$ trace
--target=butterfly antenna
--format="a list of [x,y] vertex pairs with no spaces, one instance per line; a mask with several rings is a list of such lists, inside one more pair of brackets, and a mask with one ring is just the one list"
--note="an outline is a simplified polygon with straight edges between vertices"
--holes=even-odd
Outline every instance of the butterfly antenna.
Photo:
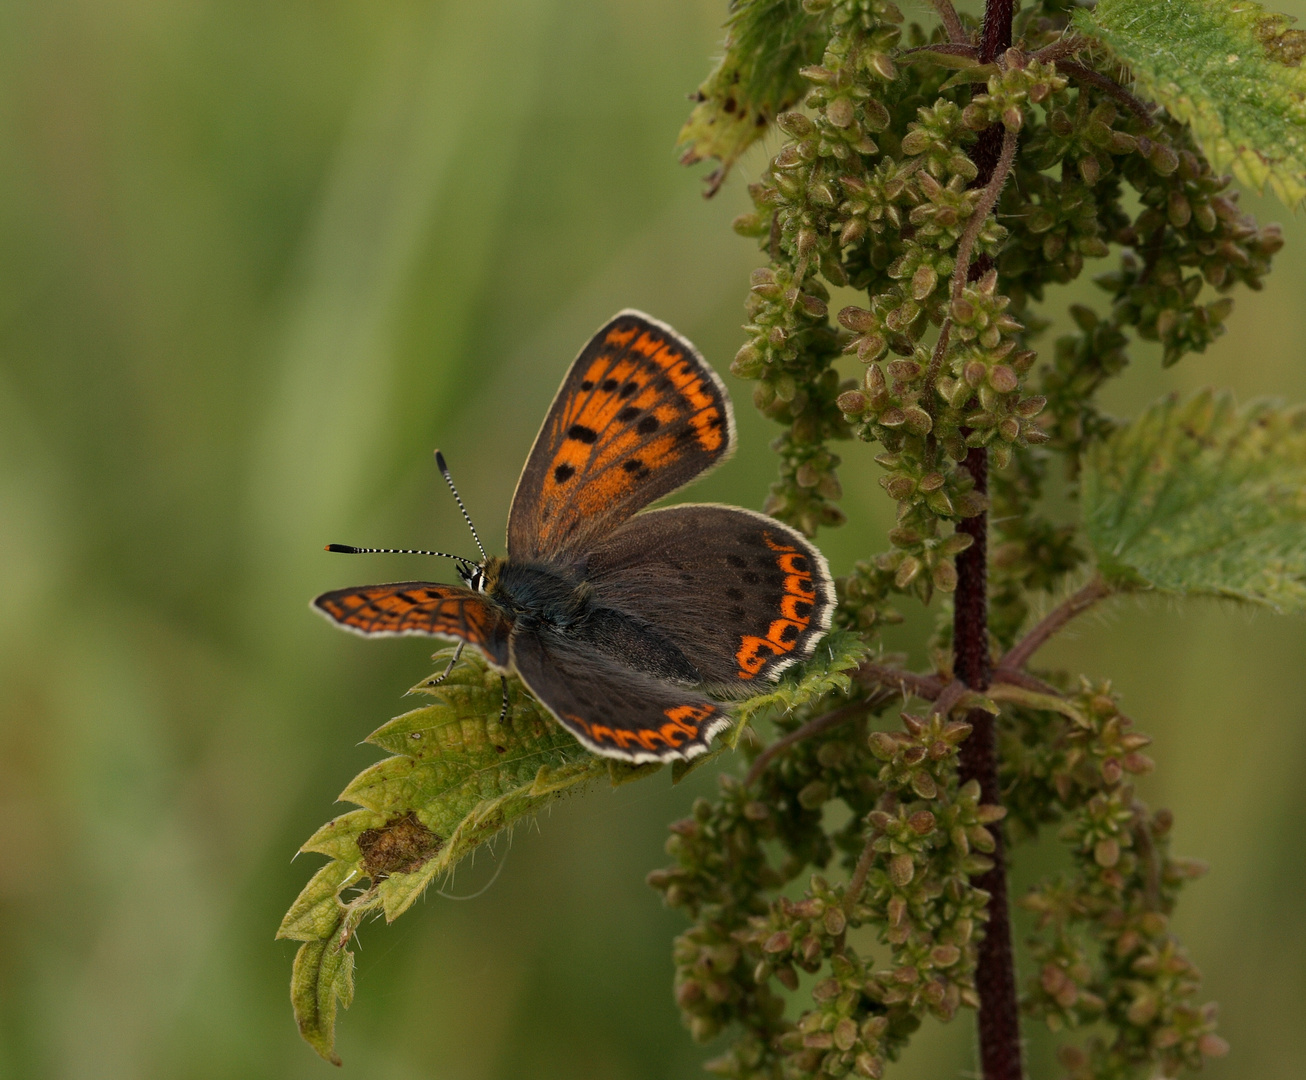
[[324,549],[329,552],[353,554],[376,553],[414,554],[443,557],[452,559],[464,565],[471,565],[469,560],[463,557],[431,550],[409,549],[369,548],[338,544],[328,544]]
[[480,540],[476,530],[454,483],[442,453],[437,449],[435,453],[435,459],[438,468],[449,487],[483,557],[489,558]]

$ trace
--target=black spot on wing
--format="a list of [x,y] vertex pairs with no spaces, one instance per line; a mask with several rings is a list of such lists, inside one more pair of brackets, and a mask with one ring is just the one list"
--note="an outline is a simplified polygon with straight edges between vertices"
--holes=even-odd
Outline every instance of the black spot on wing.
[[639,385],[633,381],[627,381],[621,388],[619,392],[619,397],[623,399],[628,398],[639,389]]
[[554,478],[557,483],[564,483],[574,475],[575,471],[574,467],[568,464],[563,463],[558,465],[554,470]]
[[619,423],[629,423],[640,415],[641,410],[633,406],[627,406],[618,413],[616,418]]
[[568,429],[567,438],[587,444],[593,444],[597,439],[597,433],[592,429],[584,425],[578,424],[574,424]]
[[647,435],[657,430],[659,426],[659,422],[654,416],[646,416],[637,426],[637,430],[640,434]]

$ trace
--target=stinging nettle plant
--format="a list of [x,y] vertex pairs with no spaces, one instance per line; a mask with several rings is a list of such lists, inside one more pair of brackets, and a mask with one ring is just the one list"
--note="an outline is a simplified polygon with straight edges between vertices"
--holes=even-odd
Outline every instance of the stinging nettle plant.
[[[1066,1080],[1172,1077],[1226,1051],[1194,965],[1168,927],[1179,890],[1203,868],[1169,852],[1170,815],[1144,805],[1132,783],[1154,765],[1107,680],[1030,669],[1037,649],[1080,613],[1120,592],[1226,597],[1285,611],[1306,610],[1306,409],[1265,402],[1239,408],[1225,392],[1166,399],[1125,421],[1097,409],[1096,392],[1128,365],[1131,337],[1159,343],[1166,367],[1221,335],[1238,287],[1259,288],[1281,236],[1242,212],[1224,169],[1296,206],[1306,197],[1306,34],[1247,0],[1041,0],[989,0],[979,23],[934,0],[935,25],[910,25],[890,0],[734,0],[723,58],[702,86],[681,137],[686,162],[715,157],[711,195],[746,148],[777,126],[784,142],[749,189],[755,209],[734,224],[761,245],[734,374],[755,381],[755,405],[784,426],[768,512],[812,534],[842,522],[833,441],[855,439],[850,467],[876,471],[898,514],[886,545],[841,580],[837,627],[810,663],[735,710],[736,722],[710,755],[673,767],[674,778],[720,756],[720,793],[671,827],[671,864],[649,880],[692,924],[674,943],[675,997],[694,1038],[734,1037],[708,1071],[737,1080],[883,1075],[924,1019],[977,1010],[984,1080],[1021,1078],[1021,1019],[1067,1033],[1059,1057]],[[469,654],[443,682],[416,686],[431,702],[384,725],[369,740],[391,753],[354,780],[340,797],[355,804],[303,845],[328,857],[284,919],[278,936],[298,940],[291,999],[304,1038],[332,1060],[335,1011],[353,998],[351,935],[366,916],[394,918],[475,847],[589,781],[631,782],[661,769],[591,757],[512,679],[509,724],[500,724],[500,678]],[[1008,900],[1005,850],[1051,826],[1072,866]],[[1076,280],[1096,260],[1103,303],[1070,309],[1078,332],[1037,350],[1046,285]],[[937,632],[920,662],[883,651],[878,636],[910,601],[936,609]],[[1016,980],[1009,902],[1035,915],[1025,986]],[[1045,512],[1044,488],[1072,493],[1080,520],[1067,525]],[[852,353],[865,365],[860,381],[842,382],[834,361]],[[830,316],[830,287],[857,290],[862,299]],[[1038,621],[1030,613],[1046,594],[1065,597]],[[772,721],[769,743],[753,723]]]

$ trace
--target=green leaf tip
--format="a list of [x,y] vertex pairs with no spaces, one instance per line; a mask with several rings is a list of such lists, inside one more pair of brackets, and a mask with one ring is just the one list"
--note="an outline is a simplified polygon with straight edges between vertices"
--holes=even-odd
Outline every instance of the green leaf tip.
[[852,688],[852,679],[848,672],[860,665],[870,652],[870,646],[861,635],[852,631],[834,630],[821,640],[812,656],[803,663],[790,668],[771,691],[739,702],[734,709],[735,724],[720,736],[712,750],[691,760],[673,762],[672,781],[678,783],[695,770],[729,750],[737,748],[749,724],[770,709],[786,713],[802,705],[831,693],[847,694]]
[[1267,185],[1293,210],[1306,198],[1306,70],[1301,67],[1306,51],[1306,32],[1288,29],[1291,18],[1270,12],[1250,0],[1101,0],[1093,10],[1078,9],[1073,20],[1077,29],[1107,47],[1131,69],[1139,94],[1164,106],[1173,117],[1190,125],[1195,139],[1215,166],[1230,166],[1241,181],[1263,190]]
[[1104,575],[1116,588],[1153,590],[1180,595],[1225,597],[1265,605],[1282,612],[1306,611],[1306,408],[1262,402],[1239,408],[1230,394],[1207,391],[1185,402],[1169,396],[1092,448],[1085,457],[1082,492],[1085,529]]
[[337,1004],[348,1007],[352,1000],[354,958],[350,950],[334,940],[304,942],[298,951],[294,963],[291,986],[291,999],[301,1036],[325,1059],[338,1067],[343,1061],[334,1051],[334,1029]]
[[766,132],[779,113],[797,103],[808,84],[798,70],[821,59],[824,20],[807,13],[801,0],[739,0],[732,7],[723,57],[692,97],[697,103],[677,136],[683,165],[716,158],[721,166],[707,177],[705,194],[710,197],[718,190],[735,161]]
[[834,630],[821,640],[812,656],[802,664],[789,669],[771,692],[744,700],[736,708],[737,723],[727,736],[731,746],[737,745],[744,726],[767,709],[777,709],[786,712],[833,692],[846,694],[852,690],[852,679],[848,673],[868,657],[870,647],[860,633],[846,630]]

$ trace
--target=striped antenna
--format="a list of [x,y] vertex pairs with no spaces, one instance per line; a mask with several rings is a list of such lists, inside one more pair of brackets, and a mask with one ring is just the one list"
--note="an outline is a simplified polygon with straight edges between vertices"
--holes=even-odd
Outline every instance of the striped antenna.
[[470,565],[470,561],[462,557],[440,552],[427,550],[409,549],[365,548],[339,544],[327,544],[325,550],[330,552],[354,554],[371,553],[392,553],[426,555],[450,558],[465,565]]
[[441,451],[437,449],[435,453],[436,464],[441,473],[451,490],[461,512],[483,557],[488,559],[488,555],[485,550],[469,515],[458,492]]

